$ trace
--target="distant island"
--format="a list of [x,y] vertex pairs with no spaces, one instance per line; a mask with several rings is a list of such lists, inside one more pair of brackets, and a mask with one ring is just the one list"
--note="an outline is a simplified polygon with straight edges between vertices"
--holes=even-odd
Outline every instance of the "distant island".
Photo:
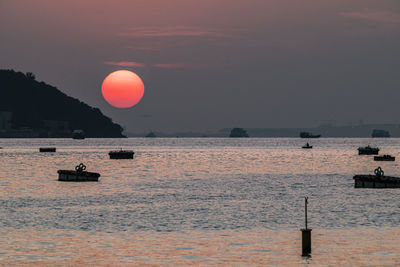
[[12,70],[0,70],[1,97],[0,98],[0,137],[56,137],[67,138],[71,137],[73,130],[80,129],[84,131],[86,137],[99,138],[115,138],[126,137],[122,134],[123,128],[104,115],[98,108],[91,107],[85,103],[75,98],[68,96],[56,88],[43,82],[36,81],[34,74],[28,72],[26,74]]

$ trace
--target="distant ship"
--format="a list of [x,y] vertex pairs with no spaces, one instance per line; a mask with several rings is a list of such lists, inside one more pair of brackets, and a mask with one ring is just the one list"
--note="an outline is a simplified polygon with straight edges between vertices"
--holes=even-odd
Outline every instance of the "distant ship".
[[390,137],[390,135],[389,131],[383,130],[374,129],[371,136],[375,138],[384,137]]
[[303,138],[318,138],[322,136],[320,135],[313,135],[312,133],[306,132],[300,132],[300,137]]
[[75,139],[85,139],[85,135],[83,130],[77,129],[78,130],[74,130],[72,134],[72,138]]
[[145,137],[149,137],[152,138],[156,137],[156,134],[153,132],[148,133]]

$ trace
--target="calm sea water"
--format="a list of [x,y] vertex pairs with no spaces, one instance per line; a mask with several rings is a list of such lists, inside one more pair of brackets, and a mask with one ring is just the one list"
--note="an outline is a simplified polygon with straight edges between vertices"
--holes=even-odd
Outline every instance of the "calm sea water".
[[[207,265],[211,266],[286,265],[381,265],[392,266],[400,264],[400,189],[355,189],[352,177],[356,174],[371,174],[379,164],[387,175],[400,176],[399,162],[373,162],[373,156],[357,156],[357,147],[370,144],[379,146],[382,154],[392,154],[400,160],[400,139],[359,139],[325,138],[312,140],[313,150],[302,150],[305,139],[289,138],[254,138],[240,139],[218,138],[131,138],[127,139],[0,139],[0,194],[0,265],[107,265],[170,266]],[[72,169],[83,161],[88,170],[102,173],[98,183],[72,183],[58,182],[57,169]],[[309,196],[309,227],[313,228],[313,251],[311,259],[301,257],[300,228],[304,227],[304,196]],[[110,160],[107,151],[120,148],[135,150],[134,160]],[[57,146],[57,153],[39,153],[38,148],[47,146]]]

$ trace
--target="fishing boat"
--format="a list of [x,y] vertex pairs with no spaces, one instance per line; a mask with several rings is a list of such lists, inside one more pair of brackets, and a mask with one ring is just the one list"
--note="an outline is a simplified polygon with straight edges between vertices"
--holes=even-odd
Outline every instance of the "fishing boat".
[[39,152],[56,152],[56,148],[54,147],[41,147],[40,149],[39,147]]
[[311,149],[314,147],[308,144],[310,143],[307,143],[303,146],[301,147],[304,149]]
[[300,132],[300,137],[303,138],[318,138],[322,136],[320,135],[313,135],[312,133],[306,132]]
[[110,159],[133,159],[134,153],[134,151],[130,150],[121,150],[123,149],[115,151],[110,151],[109,153]]
[[358,154],[361,155],[376,155],[378,154],[380,149],[376,147],[370,147],[369,145],[365,147],[359,147],[358,150]]
[[385,155],[381,156],[374,156],[374,160],[377,161],[395,161],[395,157],[394,157],[390,155]]
[[79,182],[84,182],[95,181],[97,182],[100,176],[100,174],[99,173],[89,172],[86,171],[86,166],[82,163],[81,163],[75,167],[75,170],[58,170],[59,178],[58,176],[58,181]]
[[396,177],[389,176],[385,176],[383,170],[379,167],[374,171],[375,175],[355,175],[353,178],[355,182],[354,188],[400,188],[400,178]]

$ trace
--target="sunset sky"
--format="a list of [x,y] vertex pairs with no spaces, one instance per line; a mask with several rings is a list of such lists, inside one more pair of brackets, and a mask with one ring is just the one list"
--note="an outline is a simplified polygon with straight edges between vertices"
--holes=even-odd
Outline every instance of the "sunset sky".
[[[400,123],[400,0],[306,0],[302,1],[284,0],[112,0],[71,0],[65,1],[43,0],[0,0],[0,68],[35,73],[38,80],[54,85],[67,94],[96,107],[132,132],[161,131],[196,131],[229,127],[291,127],[314,126],[327,121],[356,122],[362,119],[367,122]],[[145,85],[145,95],[138,105],[129,109],[118,109],[109,105],[101,95],[101,85],[107,74],[120,69],[132,70],[141,77]]]

